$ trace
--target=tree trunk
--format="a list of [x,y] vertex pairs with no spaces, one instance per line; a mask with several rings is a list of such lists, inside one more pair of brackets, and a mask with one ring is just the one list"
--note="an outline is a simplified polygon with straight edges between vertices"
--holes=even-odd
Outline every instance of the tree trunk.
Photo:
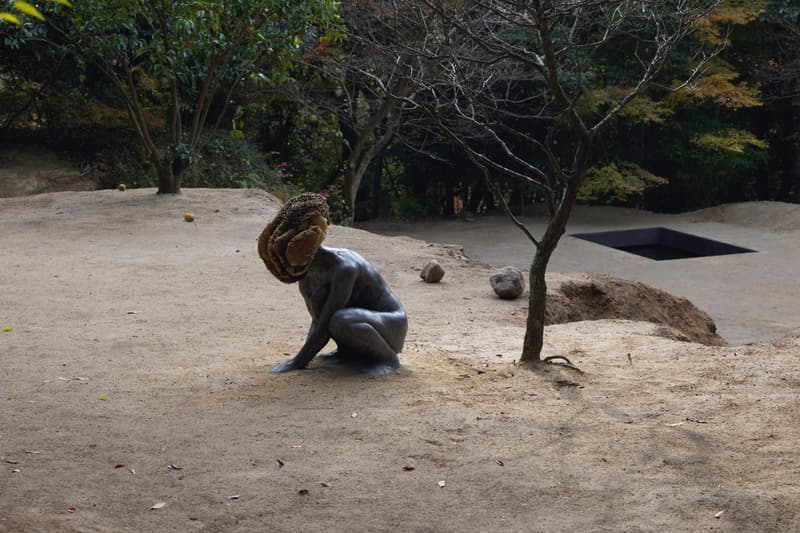
[[371,214],[372,218],[379,218],[381,215],[381,198],[382,188],[381,186],[383,170],[383,152],[380,152],[376,158],[376,162],[373,166],[372,187],[372,203]]
[[[576,199],[580,180],[576,180],[569,183],[566,188],[558,208],[551,218],[543,237],[536,247],[536,252],[529,273],[529,309],[522,354],[520,359],[520,363],[537,363],[542,360],[541,355],[543,343],[547,289],[545,275],[549,261],[561,237],[565,233],[567,222]],[[581,175],[585,169],[585,164],[581,163],[583,169]]]
[[446,217],[451,217],[455,215],[454,200],[454,189],[451,179],[446,179],[444,186],[444,194],[443,215]]
[[342,188],[343,196],[349,212],[349,217],[354,217],[355,213],[355,203],[356,197],[360,183],[366,168],[364,168],[364,172],[359,172],[361,165],[352,159],[345,162],[344,172]]
[[174,172],[172,164],[166,161],[161,161],[154,164],[158,180],[158,194],[180,194],[180,175]]
[[473,181],[473,185],[470,189],[470,195],[467,209],[474,213],[478,213],[480,209],[481,203],[487,195],[487,189],[485,184],[481,178]]
[[401,80],[390,92],[385,95],[381,105],[368,120],[366,124],[357,134],[357,139],[355,143],[350,145],[351,150],[345,165],[343,185],[343,195],[352,216],[355,211],[355,200],[362,179],[371,163],[379,153],[385,149],[394,136],[395,132],[400,120],[400,113],[398,109],[401,103],[401,99],[407,96],[412,92],[413,86],[408,80]]
[[535,363],[540,361],[542,352],[545,321],[546,299],[547,290],[545,276],[549,254],[545,254],[543,249],[539,247],[532,262],[529,272],[529,305],[524,342],[520,363]]
[[363,178],[376,156],[384,150],[391,140],[399,120],[390,116],[387,120],[383,134],[369,147],[368,143],[372,140],[370,136],[362,135],[351,153],[351,157],[345,164],[343,184],[343,195],[352,218],[355,214],[355,206],[357,194]]

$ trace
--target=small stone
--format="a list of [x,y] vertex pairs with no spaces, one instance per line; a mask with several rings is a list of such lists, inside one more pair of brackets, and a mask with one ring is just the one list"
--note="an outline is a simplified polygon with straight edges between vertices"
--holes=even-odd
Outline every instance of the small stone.
[[525,282],[522,272],[518,269],[512,266],[508,266],[497,270],[490,276],[490,283],[495,292],[500,298],[507,299],[516,299],[525,291]]
[[430,260],[423,268],[419,276],[427,283],[438,283],[444,277],[445,271],[437,260]]

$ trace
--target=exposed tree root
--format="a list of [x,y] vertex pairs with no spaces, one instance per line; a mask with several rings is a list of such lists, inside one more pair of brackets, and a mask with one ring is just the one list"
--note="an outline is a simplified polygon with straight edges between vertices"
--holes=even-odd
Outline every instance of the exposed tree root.
[[[565,367],[576,371],[581,374],[584,374],[584,372],[570,361],[567,357],[558,355],[545,357],[541,361],[542,363],[551,364]],[[563,360],[563,362],[554,362],[557,360]]]

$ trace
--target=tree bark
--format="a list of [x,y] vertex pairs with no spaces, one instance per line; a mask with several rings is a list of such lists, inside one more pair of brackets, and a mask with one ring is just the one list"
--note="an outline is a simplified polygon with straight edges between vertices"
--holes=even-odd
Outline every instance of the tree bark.
[[153,163],[155,168],[158,179],[158,194],[180,194],[181,191],[179,175],[174,172],[172,164],[166,161],[160,161],[156,163]]
[[399,121],[399,115],[394,117],[389,115],[386,120],[385,129],[382,135],[369,146],[370,141],[373,141],[371,133],[367,135],[362,134],[352,152],[351,157],[345,164],[343,184],[343,195],[351,216],[354,216],[355,210],[356,197],[362,181],[370,165],[378,154],[384,150],[394,136],[395,130]]
[[[401,117],[399,108],[402,103],[401,99],[409,95],[413,90],[413,85],[407,80],[401,80],[390,92],[385,95],[380,107],[369,119],[364,127],[357,132],[358,139],[352,148],[345,165],[343,184],[343,195],[352,216],[354,212],[356,196],[362,180],[370,164],[379,152],[385,149],[394,136]],[[377,135],[382,124],[384,131]]]
[[520,362],[525,363],[535,363],[540,361],[543,347],[547,288],[545,277],[548,260],[545,256],[544,250],[538,248],[529,270],[529,308],[523,347]]
[[[547,289],[545,276],[548,264],[552,254],[556,248],[561,237],[565,233],[568,220],[577,197],[580,180],[576,180],[567,185],[557,211],[551,218],[544,235],[537,245],[536,252],[529,271],[529,309],[524,342],[520,363],[540,363],[543,345]],[[580,147],[578,152],[588,152],[589,147]],[[585,167],[585,160],[581,165]]]

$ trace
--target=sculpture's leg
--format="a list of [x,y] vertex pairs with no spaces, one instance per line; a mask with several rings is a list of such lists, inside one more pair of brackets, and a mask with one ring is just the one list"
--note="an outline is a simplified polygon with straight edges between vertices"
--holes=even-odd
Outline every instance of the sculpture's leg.
[[335,313],[331,320],[329,328],[331,336],[336,341],[339,352],[359,354],[364,372],[375,375],[385,374],[397,369],[400,365],[397,353],[403,346],[407,329],[407,320],[404,312],[380,312],[355,308],[346,308]]

